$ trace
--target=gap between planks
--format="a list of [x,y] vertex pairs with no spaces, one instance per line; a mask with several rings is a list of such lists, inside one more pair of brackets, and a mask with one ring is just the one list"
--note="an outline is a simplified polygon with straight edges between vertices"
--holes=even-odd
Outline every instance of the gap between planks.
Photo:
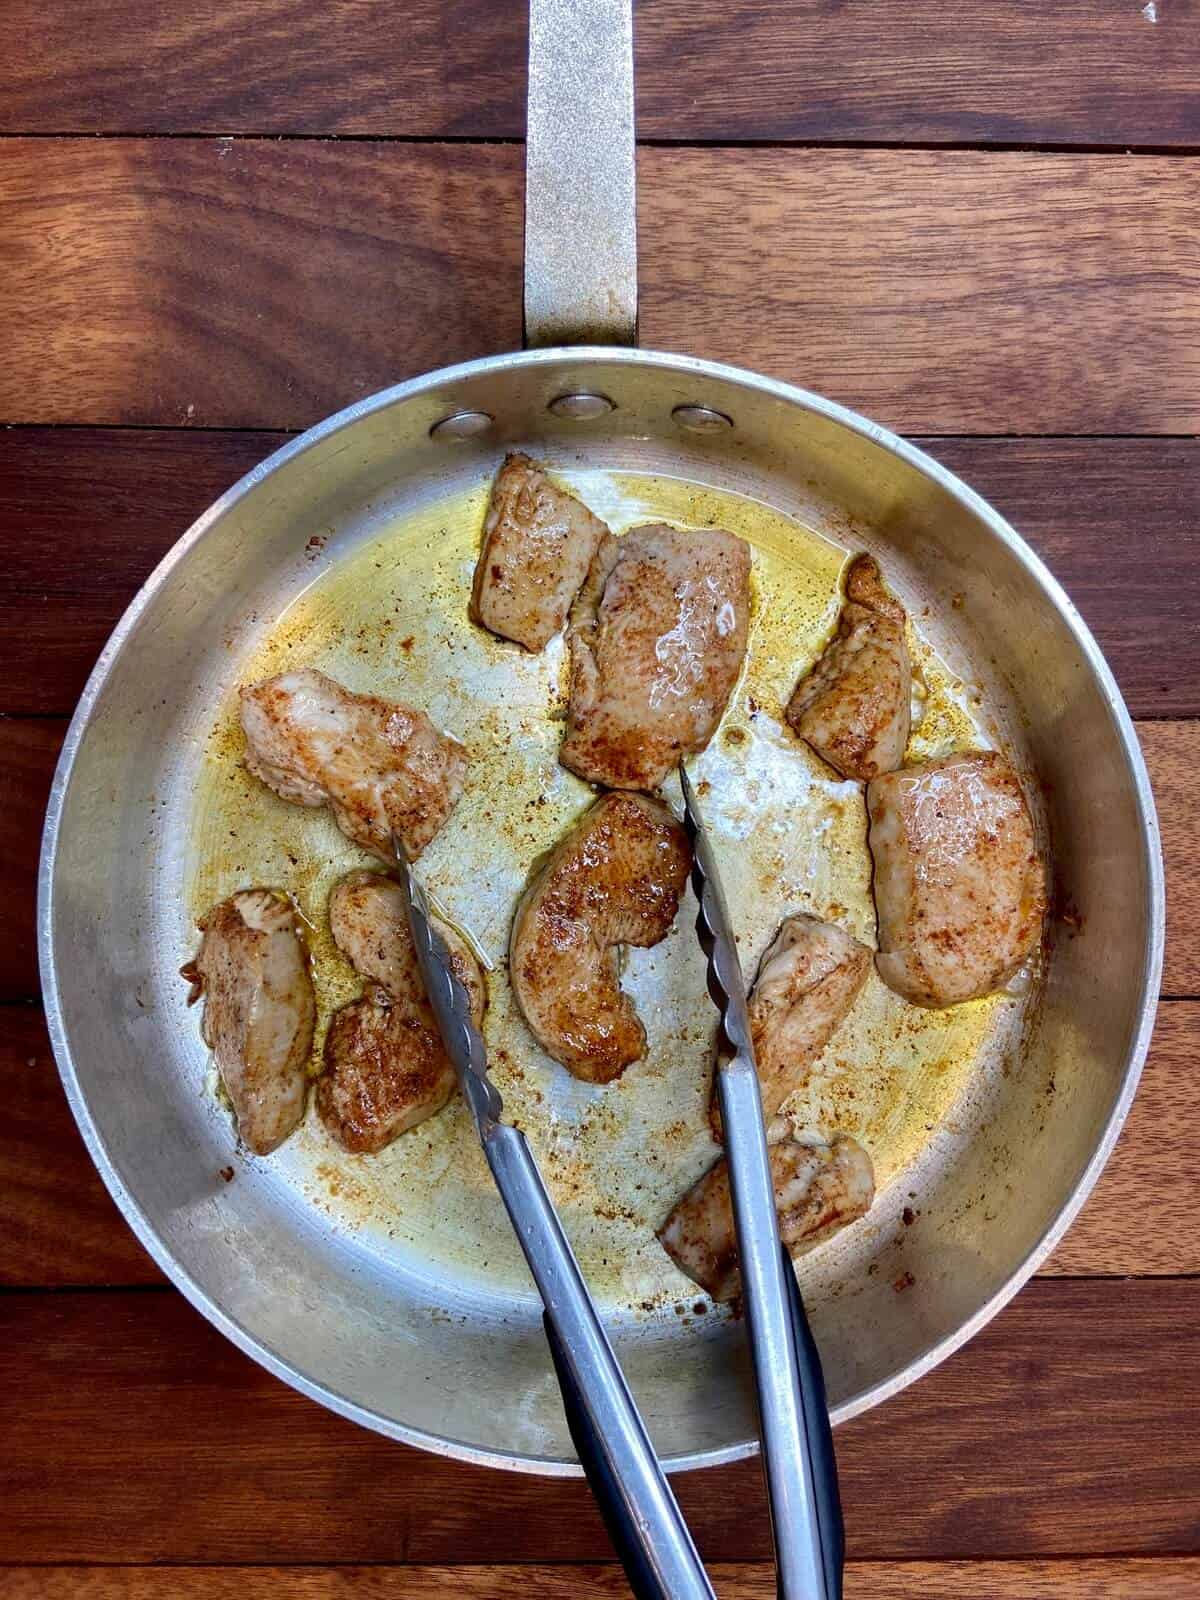
[[[613,1565],[509,1565],[502,1566],[308,1567],[15,1567],[1,1570],[6,1600],[274,1600],[285,1591],[291,1600],[462,1600],[483,1600],[518,1592],[527,1600],[624,1600],[630,1591],[622,1572]],[[1170,1556],[1150,1558],[987,1562],[851,1562],[845,1572],[845,1600],[1193,1600],[1200,1591],[1200,1559]],[[711,1563],[708,1572],[722,1600],[768,1600],[776,1595],[775,1572],[771,1563]]]
[[[844,151],[868,153],[880,151],[1046,155],[1093,155],[1187,159],[1200,156],[1200,144],[1120,143],[1052,141],[942,140],[809,137],[793,141],[777,138],[695,137],[648,137],[638,134],[636,149],[688,149],[722,151]],[[384,146],[469,146],[526,149],[524,136],[485,136],[445,134],[351,133],[328,131],[270,133],[247,130],[184,128],[161,131],[148,126],[90,130],[80,127],[64,127],[51,132],[30,128],[0,129],[0,144],[7,140],[184,140],[229,143],[324,143],[336,145],[373,144]]]

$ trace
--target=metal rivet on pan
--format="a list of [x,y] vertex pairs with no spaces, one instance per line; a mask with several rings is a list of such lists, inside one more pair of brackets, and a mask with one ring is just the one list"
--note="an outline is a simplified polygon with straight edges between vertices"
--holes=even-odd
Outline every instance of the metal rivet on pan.
[[440,441],[452,442],[469,439],[481,434],[491,427],[494,419],[490,414],[482,411],[466,410],[449,415],[436,423],[430,428],[430,437]]
[[718,411],[701,405],[679,405],[672,410],[672,417],[680,427],[688,431],[699,433],[712,433],[733,427],[732,418]]
[[567,419],[583,421],[595,419],[615,409],[615,403],[604,395],[593,393],[567,393],[559,396],[550,402],[548,408],[553,415]]

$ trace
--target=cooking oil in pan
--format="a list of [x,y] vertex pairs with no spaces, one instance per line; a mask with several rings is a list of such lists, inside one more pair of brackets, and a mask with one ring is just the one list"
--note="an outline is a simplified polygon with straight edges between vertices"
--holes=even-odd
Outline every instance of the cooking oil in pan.
[[[443,831],[421,859],[421,873],[439,908],[471,938],[489,966],[486,1030],[491,1070],[510,1120],[525,1130],[596,1295],[611,1308],[649,1311],[696,1294],[660,1249],[654,1234],[677,1197],[716,1157],[706,1120],[714,1023],[689,893],[672,932],[656,949],[627,951],[623,979],[648,1030],[648,1055],[607,1088],[580,1083],[541,1052],[523,1023],[507,982],[506,951],[512,911],[533,863],[592,801],[595,792],[557,764],[568,672],[564,640],[533,656],[469,623],[466,606],[489,485],[487,481],[405,518],[324,569],[238,668],[237,683],[300,666],[318,666],[350,687],[417,704],[466,745],[472,758],[466,792]],[[752,625],[747,664],[716,738],[692,768],[720,861],[748,975],[785,915],[804,910],[837,921],[869,944],[875,940],[863,790],[828,770],[783,724],[783,709],[798,675],[812,663],[836,624],[844,549],[755,500],[674,479],[582,470],[560,474],[616,532],[645,520],[730,528],[754,548]],[[507,1297],[532,1290],[463,1106],[458,1101],[377,1156],[348,1156],[331,1141],[311,1105],[303,1126],[271,1160],[278,1177],[366,1250],[413,1276]],[[872,1153],[881,1191],[912,1162],[953,1112],[974,1072],[1019,1025],[1023,999],[1005,994],[937,1013],[906,1006],[874,977],[787,1109],[797,1130],[854,1133]],[[189,908],[196,916],[236,888],[262,884],[290,890],[307,924],[320,1016],[313,1072],[331,1012],[361,991],[359,981],[331,941],[325,912],[330,888],[348,870],[371,862],[338,831],[327,814],[284,803],[245,772],[233,680],[209,741],[195,802]],[[975,707],[917,632],[911,640],[924,700],[909,759],[989,744]],[[679,808],[675,779],[666,797]]]

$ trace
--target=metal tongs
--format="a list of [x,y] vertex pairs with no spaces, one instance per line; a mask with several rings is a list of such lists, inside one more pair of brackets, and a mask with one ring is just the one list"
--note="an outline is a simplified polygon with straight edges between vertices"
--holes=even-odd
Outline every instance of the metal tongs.
[[728,1051],[718,1052],[717,1082],[730,1180],[743,1295],[756,1380],[764,1460],[776,1554],[778,1594],[786,1600],[839,1600],[843,1592],[844,1534],[831,1427],[819,1355],[809,1327],[790,1258],[780,1238],[745,987],[739,956],[711,845],[682,761],[679,768],[687,826],[694,849],[693,881],[699,903],[696,930],[708,960],[709,991],[719,1011]]
[[445,1048],[472,1113],[485,1155],[545,1307],[543,1320],[572,1439],[634,1593],[641,1600],[714,1600],[714,1595],[679,1508],[663,1472],[523,1134],[500,1120],[503,1102],[487,1074],[485,1043],[471,1019],[468,993],[453,972],[445,946],[432,926],[428,903],[397,837],[392,839],[418,963]]

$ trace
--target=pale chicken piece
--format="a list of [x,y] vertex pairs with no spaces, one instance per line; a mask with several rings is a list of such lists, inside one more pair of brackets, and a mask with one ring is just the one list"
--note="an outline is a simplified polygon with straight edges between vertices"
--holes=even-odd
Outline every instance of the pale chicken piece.
[[[765,1120],[769,1128],[785,1099],[802,1084],[806,1072],[851,1009],[871,969],[871,951],[842,928],[810,915],[799,914],[786,918],[773,942],[763,955],[748,1007]],[[711,1119],[719,1138],[719,1110],[715,1084]]]
[[797,684],[787,709],[787,719],[794,731],[843,777],[865,782],[902,764],[910,729],[912,672],[905,634],[905,611],[884,586],[879,568],[872,556],[857,556],[847,570],[844,602],[835,635],[811,671]]
[[687,531],[653,523],[602,541],[572,613],[570,636],[572,659],[568,727],[559,756],[563,764],[584,778],[611,788],[653,790],[685,755],[703,750],[716,730],[742,666],[748,634],[750,550],[743,540],[718,528]]
[[[444,1050],[413,947],[401,889],[394,880],[372,871],[357,871],[338,882],[330,897],[329,916],[334,940],[367,982],[363,997],[342,1007],[332,1018],[325,1045],[325,1069],[317,1088],[317,1109],[330,1132],[345,1149],[355,1153],[375,1153],[444,1107],[455,1088],[455,1072]],[[473,1021],[480,1027],[486,1002],[486,985],[476,957],[459,934],[436,918],[433,924],[447,947],[453,970],[470,995]]]
[[646,1052],[646,1034],[632,1002],[619,985],[617,956],[619,945],[653,946],[667,936],[691,867],[691,849],[684,828],[663,805],[638,794],[611,793],[599,800],[560,843],[533,878],[516,912],[510,946],[510,974],[516,998],[532,1032],[547,1053],[580,1079],[607,1084]]
[[[768,1147],[781,1240],[795,1259],[868,1212],[874,1198],[874,1170],[869,1154],[851,1136],[838,1134],[828,1146],[784,1139]],[[678,1202],[657,1236],[677,1266],[717,1301],[733,1300],[740,1292],[740,1277],[727,1162],[723,1156]]]
[[915,1004],[935,1009],[982,996],[1003,985],[1028,956],[1038,938],[1045,909],[1045,875],[1026,798],[1015,772],[998,753],[963,754],[901,769],[873,780],[866,790],[879,940],[876,967],[885,984]]
[[425,712],[369,695],[354,694],[318,670],[301,668],[240,689],[240,715],[247,742],[246,765],[251,772],[283,798],[312,808],[328,804],[339,827],[354,843],[391,862],[393,831],[399,835],[410,858],[415,858],[437,834],[457,802],[464,785],[468,756],[458,741],[437,731]]
[[[386,992],[398,1002],[415,993],[425,1006],[423,982],[412,941],[401,887],[392,877],[370,870],[356,870],[336,883],[329,900],[330,929],[336,943],[360,975]],[[436,916],[433,923],[450,956],[453,970],[471,993],[481,1015],[486,994],[479,962],[464,937]]]
[[237,1118],[240,1137],[253,1153],[267,1156],[296,1128],[304,1113],[307,1083],[306,1068],[312,1046],[316,1013],[314,991],[297,915],[290,899],[269,889],[242,890],[215,906],[198,924],[202,937],[196,958],[181,970],[192,985],[189,1005],[203,996],[202,1037],[210,1049]]
[[484,525],[483,542],[475,572],[470,612],[473,619],[501,637],[516,641],[532,652],[540,651],[564,626],[571,604],[585,579],[597,547],[608,530],[576,497],[552,484],[540,468],[524,454],[509,454],[497,475]]

